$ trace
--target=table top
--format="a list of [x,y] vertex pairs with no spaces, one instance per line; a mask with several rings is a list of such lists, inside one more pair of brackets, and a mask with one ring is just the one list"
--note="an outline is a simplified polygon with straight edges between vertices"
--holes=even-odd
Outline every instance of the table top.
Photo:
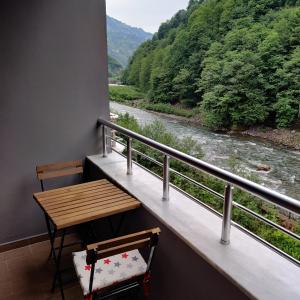
[[59,188],[33,194],[34,198],[44,211],[50,218],[57,229],[66,228],[75,225],[120,213],[138,208],[141,204],[139,201],[117,187],[106,179]]

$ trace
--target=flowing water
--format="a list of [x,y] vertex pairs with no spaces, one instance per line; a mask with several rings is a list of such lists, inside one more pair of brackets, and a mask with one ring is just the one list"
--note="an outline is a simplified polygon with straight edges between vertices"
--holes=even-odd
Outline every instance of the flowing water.
[[[270,143],[249,137],[243,137],[224,134],[214,133],[202,127],[194,126],[164,115],[157,114],[145,111],[113,102],[110,105],[112,112],[121,113],[127,112],[136,118],[140,124],[148,124],[156,120],[161,121],[169,131],[179,137],[191,136],[201,144],[204,154],[203,160],[230,171],[231,162],[233,158],[241,169],[245,171],[249,174],[255,175],[263,185],[300,200],[300,152],[288,150],[282,147],[276,146]],[[271,171],[267,172],[256,171],[256,167],[260,164],[265,164],[271,166]]]

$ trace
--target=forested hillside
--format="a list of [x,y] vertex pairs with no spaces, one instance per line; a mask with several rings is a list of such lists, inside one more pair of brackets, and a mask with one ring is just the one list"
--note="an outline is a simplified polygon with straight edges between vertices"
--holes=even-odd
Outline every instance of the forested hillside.
[[150,101],[194,106],[198,105],[201,117],[206,125],[215,129],[238,127],[246,127],[263,124],[275,127],[289,127],[296,123],[299,117],[300,95],[300,0],[191,0],[187,9],[179,11],[171,20],[162,24],[152,40],[144,42],[135,53],[124,74],[124,83],[136,86],[146,93]]
[[117,20],[111,17],[107,16],[107,30],[108,50],[109,56],[110,56],[117,61],[125,68],[129,59],[141,43],[148,39],[151,39],[152,35],[151,33],[148,33],[139,28],[132,27]]
[[108,70],[109,78],[114,78],[112,77],[117,76],[119,75],[123,68],[121,64],[115,59],[110,56],[108,56]]

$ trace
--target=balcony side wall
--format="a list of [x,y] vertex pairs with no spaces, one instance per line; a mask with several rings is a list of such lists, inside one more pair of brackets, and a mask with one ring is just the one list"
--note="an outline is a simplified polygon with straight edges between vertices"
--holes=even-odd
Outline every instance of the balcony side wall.
[[46,231],[42,212],[32,198],[32,193],[41,189],[35,175],[35,166],[39,164],[85,158],[88,154],[98,153],[99,149],[96,126],[97,116],[108,117],[109,111],[107,96],[107,52],[105,0],[28,0],[24,1],[14,0],[5,0],[0,2],[0,139],[0,244],[42,233]]

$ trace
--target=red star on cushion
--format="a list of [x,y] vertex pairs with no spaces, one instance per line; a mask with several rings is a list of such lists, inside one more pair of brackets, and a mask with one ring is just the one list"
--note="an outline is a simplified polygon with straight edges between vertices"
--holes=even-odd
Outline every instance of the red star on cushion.
[[122,258],[127,259],[128,255],[127,253],[123,253],[122,256]]
[[90,265],[86,265],[85,267],[85,271],[86,270],[90,271],[91,270],[91,266]]
[[105,259],[104,262],[104,264],[110,264],[111,260],[110,262],[110,259]]

